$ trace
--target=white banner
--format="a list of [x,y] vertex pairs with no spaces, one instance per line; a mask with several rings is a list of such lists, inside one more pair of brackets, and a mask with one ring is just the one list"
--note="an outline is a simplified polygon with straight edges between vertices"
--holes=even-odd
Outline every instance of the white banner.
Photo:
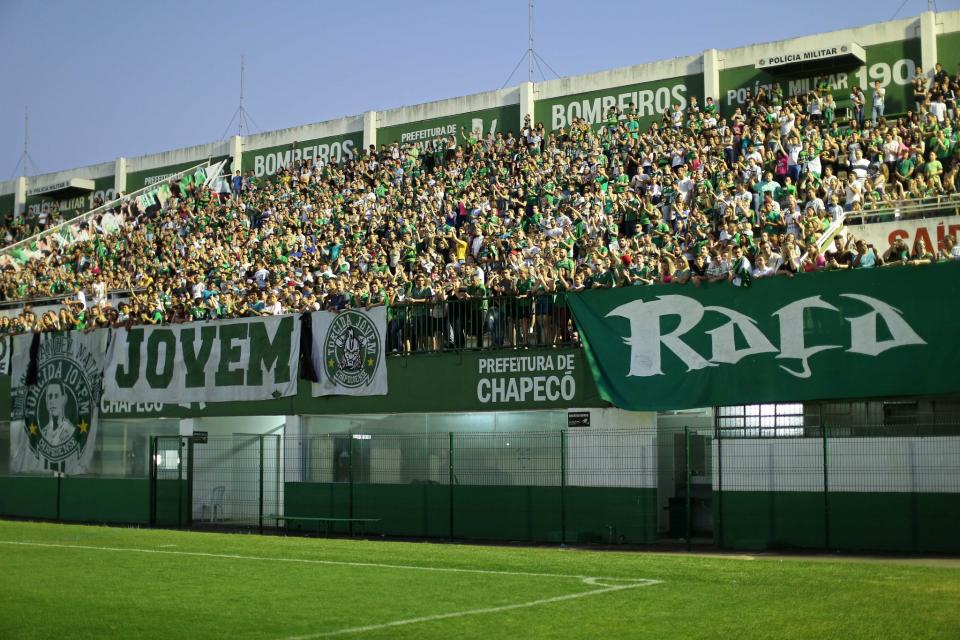
[[180,403],[266,400],[296,395],[301,332],[299,316],[286,315],[161,326],[144,326],[116,330],[108,351],[108,362],[104,375],[104,395],[107,401]]
[[11,394],[11,473],[61,472],[67,474],[88,473],[96,443],[102,376],[107,331],[75,332],[41,334],[36,360],[37,379],[34,384],[27,384],[33,335],[17,335],[13,343]]
[[[918,240],[923,240],[928,250],[935,254],[946,235],[951,235],[960,241],[960,217],[954,216],[931,218],[898,220],[891,222],[880,222],[876,223],[846,226],[846,231],[857,239],[862,239],[873,245],[881,255],[889,247],[891,242],[898,238],[903,239],[908,247],[912,250]],[[847,217],[854,217],[849,212]]]
[[312,361],[318,380],[312,387],[312,396],[337,395],[361,396],[366,395],[386,395],[388,391],[388,379],[385,356],[386,326],[386,308],[381,306],[367,310],[353,309],[337,313],[327,312],[315,312],[311,314],[313,340],[312,347]]

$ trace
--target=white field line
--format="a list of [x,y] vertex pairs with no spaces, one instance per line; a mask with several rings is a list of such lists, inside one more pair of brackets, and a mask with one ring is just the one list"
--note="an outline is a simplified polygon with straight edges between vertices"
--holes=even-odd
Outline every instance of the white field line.
[[630,586],[643,586],[660,583],[660,580],[590,576],[580,575],[460,568],[344,561],[298,558],[290,558],[182,551],[159,549],[113,547],[19,541],[0,541],[0,545],[6,545],[40,548],[73,549],[95,551],[140,553],[183,556],[255,561],[294,563],[371,568],[473,574],[574,579],[594,584],[607,581],[622,582],[626,581],[638,583]]
[[595,580],[600,579],[586,578],[584,582],[605,587],[599,589],[578,593],[547,598],[520,603],[446,613],[393,621],[379,624],[348,628],[338,630],[307,635],[288,637],[283,640],[310,640],[352,634],[356,634],[415,624],[477,615],[497,613],[513,610],[533,607],[635,588],[655,584],[659,582],[654,580],[639,580],[635,583],[614,586],[604,585]]

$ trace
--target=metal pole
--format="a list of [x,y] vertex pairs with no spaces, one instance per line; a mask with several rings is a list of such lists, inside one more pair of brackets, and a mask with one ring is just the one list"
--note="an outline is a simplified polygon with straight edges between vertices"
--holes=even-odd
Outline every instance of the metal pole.
[[259,526],[259,533],[263,534],[263,516],[264,494],[264,436],[260,434],[259,439],[259,502],[258,508]]
[[149,500],[150,504],[149,509],[149,522],[151,526],[156,526],[156,497],[157,469],[156,460],[157,436],[150,436],[148,448],[149,450]]
[[449,475],[448,479],[449,495],[449,538],[453,540],[454,534],[454,486],[455,482],[454,463],[454,436],[453,432],[449,432],[448,449],[448,469]]
[[187,528],[192,528],[193,500],[193,473],[194,447],[193,436],[187,438],[187,472],[186,476],[187,486],[187,503],[188,507],[187,511],[186,524]]
[[692,484],[692,472],[690,462],[690,444],[689,427],[685,425],[684,431],[685,469],[685,475],[686,495],[685,524],[687,548],[691,549],[691,538],[692,516],[691,512],[692,506],[691,486]]
[[826,424],[822,424],[822,447],[823,469],[823,481],[824,523],[825,549],[830,550],[830,514],[829,491],[828,452],[828,429]]
[[351,520],[348,527],[350,537],[353,537],[353,524],[352,519],[354,516],[354,441],[353,434],[350,434],[349,457],[349,517]]
[[533,69],[534,61],[533,57],[534,53],[533,36],[533,0],[528,0],[528,50],[527,54],[528,60],[528,82],[533,82]]
[[560,490],[560,505],[561,527],[561,546],[565,545],[566,539],[566,496],[567,440],[567,433],[565,429],[560,432],[561,440],[561,458],[560,473],[561,477]]
[[177,436],[178,444],[178,464],[177,462],[178,472],[177,493],[178,497],[177,506],[178,512],[177,516],[178,528],[182,528],[183,524],[182,520],[183,510],[182,481],[182,464],[183,442],[183,436]]
[[715,433],[717,443],[718,475],[717,497],[718,501],[717,516],[717,546],[722,547],[724,543],[723,532],[723,478],[722,455],[722,433],[718,426]]

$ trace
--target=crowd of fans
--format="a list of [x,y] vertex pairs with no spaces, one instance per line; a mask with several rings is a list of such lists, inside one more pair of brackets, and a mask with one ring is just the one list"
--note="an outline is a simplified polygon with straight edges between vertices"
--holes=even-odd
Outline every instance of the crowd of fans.
[[[520,135],[467,133],[424,145],[384,144],[342,164],[296,163],[270,177],[234,176],[231,194],[219,194],[198,185],[171,184],[172,198],[145,208],[133,200],[123,200],[111,214],[122,223],[118,233],[106,233],[97,217],[79,225],[71,242],[37,241],[23,260],[4,258],[0,294],[7,301],[65,294],[72,298],[61,309],[36,316],[28,307],[18,318],[0,318],[0,333],[165,323],[388,305],[392,350],[458,346],[554,344],[571,340],[574,327],[563,300],[567,293],[589,289],[665,283],[692,286],[749,286],[756,278],[797,275],[827,269],[854,269],[960,259],[960,250],[949,237],[942,247],[906,246],[874,247],[845,234],[821,250],[821,237],[841,216],[858,217],[916,200],[956,195],[960,160],[955,96],[960,89],[960,73],[951,77],[939,67],[914,81],[915,108],[901,117],[884,117],[882,88],[853,92],[849,114],[840,114],[827,84],[801,96],[785,96],[779,87],[755,92],[729,118],[720,117],[712,99],[673,105],[644,132],[634,106],[610,109],[598,127],[577,119],[569,128],[547,133],[542,123],[525,122]],[[111,306],[107,293],[128,290],[129,300]]]

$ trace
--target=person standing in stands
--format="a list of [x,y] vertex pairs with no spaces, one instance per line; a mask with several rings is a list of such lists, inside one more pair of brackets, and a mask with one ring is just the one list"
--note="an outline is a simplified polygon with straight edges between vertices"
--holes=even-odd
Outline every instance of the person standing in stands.
[[879,80],[874,81],[874,86],[872,94],[872,121],[875,127],[880,118],[882,118],[884,114],[884,108],[885,90],[881,85]]

